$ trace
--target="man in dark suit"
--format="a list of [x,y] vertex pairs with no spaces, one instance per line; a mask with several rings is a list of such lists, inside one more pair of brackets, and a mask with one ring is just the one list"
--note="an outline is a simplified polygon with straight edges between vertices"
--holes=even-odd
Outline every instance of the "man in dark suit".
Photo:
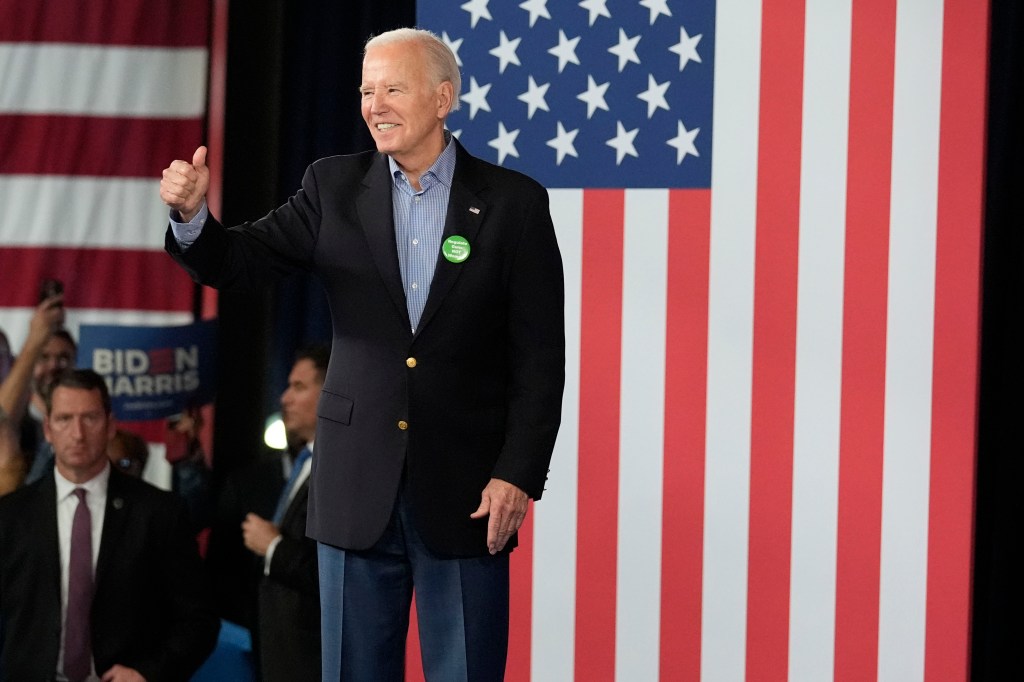
[[434,34],[401,28],[378,36],[366,44],[361,89],[362,112],[378,151],[319,160],[308,168],[299,193],[263,219],[227,230],[208,214],[204,198],[210,181],[203,146],[188,161],[176,160],[164,171],[160,195],[172,210],[166,248],[198,282],[222,288],[253,289],[295,270],[314,270],[324,282],[333,315],[333,350],[320,402],[307,532],[318,541],[325,679],[402,680],[409,601],[415,584],[423,663],[429,680],[495,680],[503,677],[508,635],[508,558],[531,499],[540,499],[559,422],[564,375],[563,277],[546,191],[530,178],[472,157],[444,128],[445,117],[459,102],[460,77],[454,55]]
[[324,347],[310,347],[300,351],[288,378],[288,387],[281,396],[282,416],[289,438],[305,443],[292,464],[289,478],[281,491],[273,517],[269,520],[253,512],[248,513],[242,525],[244,545],[260,558],[260,570],[263,576],[259,586],[258,609],[258,646],[262,679],[266,682],[289,682],[293,680],[319,680],[321,671],[321,647],[319,591],[316,542],[306,536],[311,456],[317,420],[316,409],[328,366],[329,350]]
[[47,399],[44,432],[56,455],[53,473],[0,499],[0,680],[98,680],[122,682],[187,680],[214,649],[219,625],[212,609],[195,541],[188,529],[187,513],[180,499],[112,468],[105,451],[116,430],[105,381],[91,370],[67,370],[59,374]]

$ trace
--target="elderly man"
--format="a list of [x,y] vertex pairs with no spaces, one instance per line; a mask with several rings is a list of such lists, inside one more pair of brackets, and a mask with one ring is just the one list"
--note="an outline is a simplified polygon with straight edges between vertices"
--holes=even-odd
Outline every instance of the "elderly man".
[[429,680],[498,680],[503,678],[508,636],[508,558],[531,499],[540,499],[559,423],[564,374],[563,276],[546,191],[530,178],[472,157],[445,129],[445,118],[459,103],[460,78],[454,55],[440,39],[425,30],[400,29],[372,38],[365,47],[360,95],[363,116],[378,151],[320,160],[310,165],[297,195],[261,220],[225,230],[204,205],[210,178],[202,146],[189,161],[176,160],[164,171],[160,195],[172,210],[166,248],[198,282],[218,287],[252,290],[294,270],[313,270],[324,282],[333,317],[333,350],[320,402],[310,499],[308,533],[318,540],[325,680],[402,680],[410,599],[414,586],[424,667]]

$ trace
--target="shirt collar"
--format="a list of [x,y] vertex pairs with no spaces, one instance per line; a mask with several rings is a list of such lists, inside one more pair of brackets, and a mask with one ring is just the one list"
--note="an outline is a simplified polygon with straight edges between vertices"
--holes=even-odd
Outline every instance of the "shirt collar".
[[105,497],[107,491],[111,468],[108,461],[102,471],[91,479],[83,483],[77,484],[65,478],[58,470],[55,465],[53,469],[56,486],[57,500],[59,501],[72,494],[76,488],[84,488],[90,496],[94,496]]
[[[425,191],[436,181],[450,188],[454,173],[456,154],[456,147],[453,135],[445,128],[444,133],[446,144],[443,151],[431,166],[420,177],[420,184]],[[408,182],[404,172],[392,157],[388,156],[389,167],[393,178],[397,181],[401,179]]]

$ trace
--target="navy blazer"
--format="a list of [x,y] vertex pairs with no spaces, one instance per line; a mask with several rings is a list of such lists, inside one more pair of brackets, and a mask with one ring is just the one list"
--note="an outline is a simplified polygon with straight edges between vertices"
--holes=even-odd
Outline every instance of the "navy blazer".
[[[92,612],[92,645],[96,671],[100,676],[116,662],[138,670],[149,682],[187,680],[214,649],[219,628],[184,503],[179,497],[112,469],[110,474],[100,548],[95,571],[95,591]],[[0,498],[0,676],[0,680],[54,680],[61,636],[61,596],[55,482],[52,474]]]
[[415,524],[428,547],[445,557],[486,555],[487,519],[469,519],[480,503],[480,493],[492,477],[513,483],[535,500],[541,498],[560,418],[564,373],[564,300],[562,268],[545,189],[527,176],[471,157],[457,142],[457,156],[443,238],[458,234],[470,243],[470,256],[460,264],[447,261],[439,252],[428,299],[416,332],[412,333],[401,280],[392,213],[392,184],[387,157],[375,152],[321,159],[308,168],[299,191],[279,208],[259,220],[228,229],[211,217],[196,242],[182,253],[169,229],[165,247],[197,282],[220,288],[251,291],[295,270],[313,271],[322,279],[333,315],[332,355],[320,401],[307,530],[316,540],[356,551],[373,545],[386,527],[403,479]]

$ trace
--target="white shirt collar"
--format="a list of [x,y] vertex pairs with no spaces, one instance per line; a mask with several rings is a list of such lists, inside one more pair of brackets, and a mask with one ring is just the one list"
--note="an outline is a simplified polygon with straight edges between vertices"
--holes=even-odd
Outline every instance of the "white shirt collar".
[[86,490],[90,497],[95,496],[94,499],[106,496],[109,480],[111,467],[108,460],[105,465],[102,471],[91,479],[83,483],[75,483],[67,479],[61,474],[55,465],[53,469],[58,501],[72,494],[75,489],[80,487]]

